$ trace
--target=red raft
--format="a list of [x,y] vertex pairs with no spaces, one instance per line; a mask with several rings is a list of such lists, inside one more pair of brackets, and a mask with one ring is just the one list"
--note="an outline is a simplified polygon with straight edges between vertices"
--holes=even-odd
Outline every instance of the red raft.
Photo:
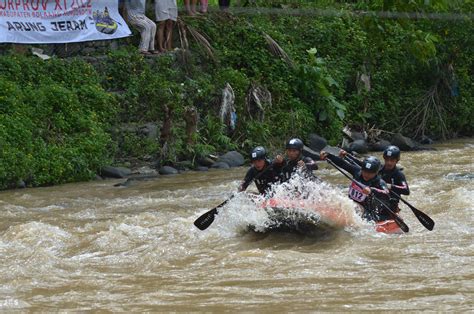
[[[294,231],[301,233],[324,233],[343,229],[355,225],[354,216],[346,211],[342,208],[334,205],[316,204],[308,200],[292,200],[271,198],[261,202],[260,207],[265,208],[271,221],[267,227],[266,225],[265,231],[271,230]],[[376,221],[375,231],[390,234],[401,234],[403,232],[394,220]],[[256,227],[251,225],[251,229],[258,231]]]
[[316,235],[332,232],[343,229],[354,224],[353,218],[352,214],[347,213],[343,208],[321,204],[316,204],[308,200],[294,200],[271,198],[262,202],[259,206],[263,208],[267,211],[270,221],[263,227],[258,228],[255,226],[250,226],[250,229],[259,232],[264,232],[272,230],[293,232]]
[[376,222],[376,226],[375,231],[390,234],[400,234],[404,233],[395,221],[396,220],[391,219],[389,220],[388,220]]

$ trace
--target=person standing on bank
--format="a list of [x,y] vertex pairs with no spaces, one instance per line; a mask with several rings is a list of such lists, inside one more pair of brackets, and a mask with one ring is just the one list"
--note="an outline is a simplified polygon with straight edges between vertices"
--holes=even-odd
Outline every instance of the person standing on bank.
[[253,149],[250,155],[250,157],[252,164],[251,168],[248,170],[244,179],[241,183],[238,190],[240,192],[245,191],[252,182],[254,182],[260,194],[266,195],[270,189],[273,184],[279,182],[279,175],[274,170],[271,163],[267,158],[267,154],[265,148],[261,146],[258,146]]
[[201,0],[199,1],[200,3],[200,12],[204,14],[207,13],[208,9],[208,0]]
[[140,53],[144,55],[156,54],[160,52],[155,51],[156,24],[150,19],[145,15],[146,7],[146,0],[125,0],[125,7],[128,20],[130,24],[138,29],[140,33],[141,37],[139,48]]
[[177,4],[176,0],[155,0],[155,12],[156,20],[158,24],[157,39],[158,52],[172,51],[172,38],[174,23],[177,19],[178,13]]
[[191,16],[193,16],[197,14],[196,10],[196,6],[197,0],[184,0],[184,4],[186,9],[187,14]]

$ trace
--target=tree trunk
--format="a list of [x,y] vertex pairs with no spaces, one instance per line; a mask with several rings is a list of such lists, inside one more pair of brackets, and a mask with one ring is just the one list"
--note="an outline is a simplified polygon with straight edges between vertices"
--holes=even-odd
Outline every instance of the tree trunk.
[[190,145],[194,145],[195,143],[195,135],[197,131],[198,117],[198,113],[196,108],[192,106],[186,108],[184,117],[186,124],[186,132],[187,144]]

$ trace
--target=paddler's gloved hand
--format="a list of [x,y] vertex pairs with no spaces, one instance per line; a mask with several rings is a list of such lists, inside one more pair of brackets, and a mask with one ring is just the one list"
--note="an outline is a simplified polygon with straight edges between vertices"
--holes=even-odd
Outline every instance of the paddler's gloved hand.
[[283,163],[283,156],[279,155],[278,155],[274,158],[273,163],[275,164],[279,164]]
[[339,152],[339,157],[341,158],[345,158],[345,157],[348,153],[344,150],[342,148]]

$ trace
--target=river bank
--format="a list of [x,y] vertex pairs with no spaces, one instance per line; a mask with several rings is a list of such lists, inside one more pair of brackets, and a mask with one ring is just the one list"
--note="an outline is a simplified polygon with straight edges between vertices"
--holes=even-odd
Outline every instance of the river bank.
[[[0,175],[0,189],[11,188],[22,182],[27,186],[41,186],[93,179],[105,165],[122,166],[134,161],[153,164],[156,169],[166,166],[175,166],[186,160],[193,162],[203,157],[235,150],[245,156],[252,147],[263,144],[273,152],[281,151],[282,144],[291,137],[299,137],[308,143],[310,134],[315,133],[324,137],[333,145],[340,143],[344,124],[401,133],[412,138],[427,136],[435,140],[460,136],[472,136],[473,117],[472,62],[469,42],[472,26],[472,20],[446,21],[407,21],[413,28],[406,28],[400,20],[389,20],[378,17],[334,16],[316,19],[312,16],[286,16],[210,14],[205,17],[184,19],[177,26],[182,34],[187,33],[187,45],[176,52],[153,58],[142,58],[133,46],[113,51],[101,57],[41,60],[35,57],[14,54],[0,57],[0,96],[2,100]],[[308,32],[303,32],[293,26],[298,25]],[[380,25],[374,29],[369,22]]]

